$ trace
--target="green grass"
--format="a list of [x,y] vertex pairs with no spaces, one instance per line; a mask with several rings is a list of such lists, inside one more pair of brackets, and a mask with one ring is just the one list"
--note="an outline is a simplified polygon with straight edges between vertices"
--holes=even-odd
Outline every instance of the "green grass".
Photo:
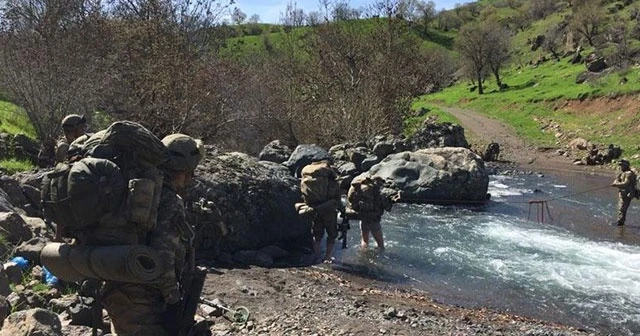
[[18,106],[6,101],[0,101],[0,132],[5,132],[13,135],[22,133],[33,139],[36,139],[36,133],[25,112]]
[[13,158],[8,159],[4,159],[0,160],[0,169],[4,170],[10,175],[19,172],[26,171],[30,170],[34,168],[33,164],[28,160],[20,160]]
[[[441,92],[420,97],[416,104],[450,106],[455,105],[474,110],[496,118],[513,126],[519,134],[534,144],[542,146],[556,145],[555,132],[541,132],[541,120],[552,120],[560,125],[564,131],[573,132],[590,140],[605,144],[612,143],[621,145],[625,151],[624,155],[628,157],[638,152],[637,145],[640,140],[640,136],[627,130],[637,128],[640,123],[639,117],[628,120],[618,118],[623,111],[613,112],[605,118],[612,121],[606,126],[607,130],[612,128],[614,132],[603,132],[603,116],[578,115],[556,108],[566,101],[603,97],[612,97],[640,92],[640,70],[634,68],[621,73],[612,73],[587,83],[575,84],[576,77],[586,69],[583,64],[571,65],[566,57],[559,62],[549,61],[537,67],[514,68],[503,73],[503,82],[508,84],[510,88],[500,91],[493,80],[486,80],[485,85],[485,94],[480,95],[476,92],[470,92],[470,84],[463,82]],[[619,84],[623,76],[629,81],[623,85]]]

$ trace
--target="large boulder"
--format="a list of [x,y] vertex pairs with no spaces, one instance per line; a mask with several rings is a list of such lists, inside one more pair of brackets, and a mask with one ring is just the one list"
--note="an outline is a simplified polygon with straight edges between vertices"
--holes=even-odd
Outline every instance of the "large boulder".
[[28,310],[19,311],[8,316],[5,321],[2,330],[0,330],[0,336],[62,336],[61,327],[61,323],[57,315],[54,313],[44,309],[36,308]]
[[14,212],[0,212],[0,233],[5,237],[8,242],[15,244],[26,241],[30,240],[33,236],[33,234],[24,220],[20,215]]
[[307,144],[303,145],[298,145],[293,152],[288,160],[282,164],[289,168],[290,172],[296,176],[300,176],[300,173],[303,167],[311,163],[316,161],[327,160],[333,163],[333,159],[331,155],[328,151],[317,145],[313,144]]
[[259,159],[264,161],[268,161],[278,163],[282,163],[289,159],[292,153],[292,151],[283,141],[279,140],[274,140],[265,146],[262,150],[259,155]]
[[[300,219],[293,205],[301,199],[298,180],[291,176],[287,168],[282,165],[257,159],[243,153],[228,153],[205,158],[196,171],[199,183],[188,191],[187,203],[203,198],[212,202],[219,210],[228,233],[220,242],[220,249],[229,253],[241,250],[256,250],[262,247],[272,245],[285,245],[285,242],[307,240],[310,235],[310,226]],[[207,222],[206,218],[200,221],[204,226]]]
[[427,122],[408,139],[409,147],[407,150],[413,150],[413,151],[425,148],[442,147],[458,147],[469,148],[469,145],[464,134],[464,128],[458,125],[447,122],[443,123],[433,123]]
[[470,150],[459,147],[421,149],[415,152],[406,152],[390,155],[381,162],[371,168],[367,174],[383,178],[386,182],[383,192],[392,193],[398,190],[402,191],[402,201],[416,203],[451,203],[482,202],[487,200],[487,195],[489,177],[481,158]]

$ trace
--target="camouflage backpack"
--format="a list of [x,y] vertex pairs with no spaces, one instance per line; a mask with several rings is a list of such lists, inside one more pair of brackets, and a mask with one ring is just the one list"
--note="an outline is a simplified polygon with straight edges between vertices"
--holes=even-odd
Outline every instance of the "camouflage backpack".
[[365,177],[363,178],[357,178],[352,181],[351,186],[348,192],[347,199],[348,207],[358,213],[369,213],[379,211],[381,210],[380,197],[380,192],[375,180],[369,177]]
[[[168,159],[166,148],[158,138],[140,124],[126,121],[115,122],[105,130],[92,135],[77,151],[82,155],[76,155],[77,162],[60,163],[44,177],[42,188],[42,201],[45,217],[57,224],[61,224],[65,229],[65,235],[98,244],[135,243],[138,234],[145,233],[154,227],[162,184],[162,173],[157,167]],[[129,235],[121,235],[118,231],[127,231]]]
[[327,161],[319,161],[305,166],[301,172],[302,178],[300,187],[304,202],[312,207],[333,199],[337,195],[339,195],[339,186],[336,179],[337,175]]

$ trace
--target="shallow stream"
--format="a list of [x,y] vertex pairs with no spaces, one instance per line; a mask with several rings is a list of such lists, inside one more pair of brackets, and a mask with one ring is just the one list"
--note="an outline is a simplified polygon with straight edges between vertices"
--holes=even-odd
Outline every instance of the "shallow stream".
[[[353,222],[349,238],[349,248],[338,253],[339,267],[362,276],[404,285],[427,291],[434,298],[442,302],[470,307],[488,307],[498,310],[586,328],[616,335],[640,335],[640,202],[634,199],[628,214],[627,225],[623,227],[609,226],[615,218],[616,190],[608,186],[610,179],[591,175],[547,177],[541,174],[491,175],[490,190],[492,202],[480,207],[443,206],[398,204],[391,212],[384,215],[382,224],[387,248],[384,253],[378,253],[372,248],[364,253],[358,249],[359,237],[358,221]],[[548,200],[549,213],[545,212],[544,223],[537,220],[536,204],[529,205],[529,200]]]

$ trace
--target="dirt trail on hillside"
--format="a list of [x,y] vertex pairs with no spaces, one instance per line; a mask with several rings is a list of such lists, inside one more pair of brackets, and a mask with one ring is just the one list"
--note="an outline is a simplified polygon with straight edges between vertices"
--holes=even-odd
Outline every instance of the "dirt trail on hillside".
[[501,160],[512,162],[524,170],[538,170],[562,173],[584,173],[608,176],[615,176],[615,171],[603,166],[588,166],[574,165],[571,159],[557,154],[557,148],[540,148],[529,144],[518,136],[514,128],[500,121],[470,110],[451,107],[440,107],[445,111],[456,117],[464,128],[472,148],[482,152],[491,141],[499,143],[501,151]]

